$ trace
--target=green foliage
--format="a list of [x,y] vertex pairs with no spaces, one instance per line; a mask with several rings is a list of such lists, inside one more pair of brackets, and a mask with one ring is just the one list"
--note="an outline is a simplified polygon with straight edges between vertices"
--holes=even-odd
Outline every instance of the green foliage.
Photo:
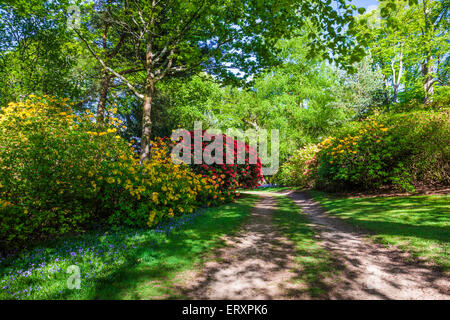
[[[17,1],[10,1],[14,3],[10,5],[0,4],[0,11],[0,75],[0,105],[5,105],[11,101],[19,101],[31,93],[38,95],[48,94],[63,98],[67,97],[76,100],[83,95],[85,99],[95,82],[92,71],[92,67],[79,44],[71,38],[65,24],[66,18],[64,14],[67,3],[45,3],[34,1],[30,3],[24,3]],[[84,70],[78,69],[84,66]]]
[[345,72],[340,73],[339,81],[332,89],[335,100],[332,104],[338,110],[345,110],[357,119],[361,119],[373,114],[375,112],[384,109],[386,104],[390,101],[389,90],[385,87],[383,73],[379,70],[373,70],[373,62],[371,58],[367,57],[361,62],[355,64],[356,73],[352,74]]
[[448,185],[450,183],[449,168],[450,151],[449,147],[450,127],[449,112],[445,110],[440,112],[424,111],[376,116],[361,122],[354,122],[339,131],[335,137],[330,137],[324,140],[317,146],[305,147],[280,168],[276,176],[281,183],[302,187],[314,185],[319,188],[331,190],[355,189],[362,190],[371,190],[389,186],[408,191],[414,191],[416,186]]
[[317,153],[319,150],[319,146],[314,144],[310,144],[296,151],[281,167],[273,178],[272,182],[282,185],[297,186],[295,187],[304,188],[313,187],[315,183],[317,172]]
[[448,61],[449,41],[449,12],[448,1],[414,1],[414,4],[399,0],[387,0],[381,2],[378,9],[359,17],[357,37],[366,43],[367,50],[371,53],[374,62],[373,66],[383,73],[386,86],[391,92],[392,101],[406,103],[411,100],[416,99],[422,102],[430,103],[438,97],[440,93],[439,88],[447,86],[449,65]]

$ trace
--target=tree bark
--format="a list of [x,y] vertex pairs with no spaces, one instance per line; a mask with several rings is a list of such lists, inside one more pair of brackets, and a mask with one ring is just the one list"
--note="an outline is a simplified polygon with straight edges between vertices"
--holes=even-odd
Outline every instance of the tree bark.
[[100,92],[99,100],[97,110],[97,117],[96,117],[98,126],[99,125],[103,125],[106,107],[107,94],[108,94],[111,77],[111,76],[108,71],[109,70],[103,69],[102,76]]
[[422,72],[424,87],[424,104],[428,104],[432,102],[432,98],[434,94],[434,89],[433,85],[434,81],[432,74],[433,72],[433,68],[430,57],[429,58],[428,56],[422,64]]
[[396,78],[395,64],[395,60],[392,60],[391,64],[392,74],[393,74],[392,79],[393,87],[394,91],[393,96],[393,102],[396,103],[398,102],[398,91],[400,84],[402,76],[403,70],[403,48],[402,46],[399,58],[399,68],[397,77]]
[[[433,70],[431,50],[428,43],[426,43],[426,57],[422,64],[422,76],[424,88],[424,104],[428,104],[432,101],[432,97],[434,93],[433,82],[434,84],[433,75],[432,76]],[[425,24],[424,26],[423,37],[429,41],[430,41],[430,36],[433,32],[433,27],[431,22],[430,24],[430,12],[429,5],[428,1],[423,0],[423,9]]]
[[151,113],[152,101],[154,90],[154,80],[147,76],[146,84],[145,89],[145,93],[143,107],[142,125],[141,148],[141,154],[140,159],[142,163],[150,159],[151,144],[151,132],[152,128]]

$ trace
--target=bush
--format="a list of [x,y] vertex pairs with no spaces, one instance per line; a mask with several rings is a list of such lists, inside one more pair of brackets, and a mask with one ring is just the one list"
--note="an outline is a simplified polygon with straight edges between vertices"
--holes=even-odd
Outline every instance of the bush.
[[121,127],[119,120],[111,116],[103,128],[93,122],[94,115],[89,112],[79,115],[74,113],[67,102],[44,96],[17,103],[12,103],[0,110],[0,249],[11,249],[31,241],[85,230],[106,224],[114,226],[128,225],[133,226],[154,225],[167,217],[191,212],[198,206],[219,201],[223,199],[213,181],[195,174],[186,166],[174,164],[157,156],[157,149],[153,160],[141,166],[130,145],[117,134]]
[[350,189],[376,189],[382,186],[393,186],[401,190],[412,191],[419,185],[449,184],[449,119],[448,112],[431,112],[420,111],[409,113],[391,115],[387,114],[376,118],[365,121],[332,139],[324,141],[323,148],[318,154],[319,162],[317,186],[327,189],[345,188]]
[[[263,179],[262,170],[262,164],[257,152],[246,143],[238,140],[233,139],[233,155],[235,160],[233,164],[226,164],[226,155],[227,145],[226,147],[227,136],[222,133],[223,143],[224,143],[222,164],[213,163],[209,165],[204,163],[202,164],[191,164],[192,170],[206,178],[211,178],[219,184],[220,190],[226,194],[232,194],[238,188],[242,188],[253,189],[259,186]],[[238,149],[244,151],[245,159],[243,164],[237,164]],[[194,153],[194,144],[192,141],[191,146],[191,159],[193,159]],[[203,142],[202,147],[202,152],[203,152],[210,142]],[[256,159],[256,164],[250,164],[250,160],[254,155]],[[201,135],[202,141],[206,131],[202,131]],[[192,138],[194,136],[194,132],[190,132]]]
[[400,190],[413,191],[419,186],[446,186],[450,184],[450,119],[448,109],[439,112],[427,111],[419,111],[397,114],[386,114],[359,122],[353,122],[343,129],[334,137],[329,137],[316,146],[308,146],[299,151],[287,163],[283,164],[276,176],[281,183],[302,187],[308,187],[312,186],[330,191],[343,190],[372,190],[384,187],[393,187]]
[[104,205],[113,213],[109,218],[109,223],[116,226],[124,225],[133,226],[141,226],[146,223],[150,227],[154,226],[165,219],[186,213],[192,213],[196,208],[220,203],[233,198],[234,194],[227,194],[226,198],[221,191],[218,183],[212,179],[196,174],[186,164],[176,164],[172,162],[169,153],[170,143],[165,139],[160,138],[153,142],[151,161],[147,161],[142,166],[137,159],[129,163],[112,163],[113,169],[109,171],[115,175],[109,175],[110,182],[104,187],[107,198]]
[[303,188],[309,188],[314,186],[317,173],[317,153],[320,149],[318,144],[310,144],[296,151],[280,168],[273,178],[272,182],[282,185],[288,185]]

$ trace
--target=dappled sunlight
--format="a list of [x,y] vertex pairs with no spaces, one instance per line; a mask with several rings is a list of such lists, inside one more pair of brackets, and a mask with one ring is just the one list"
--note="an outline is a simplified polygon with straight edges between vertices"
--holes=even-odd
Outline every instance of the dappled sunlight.
[[[395,247],[387,247],[371,243],[367,236],[375,233],[367,233],[367,229],[374,232],[373,228],[365,228],[371,221],[360,220],[358,224],[350,219],[342,220],[335,214],[330,214],[326,211],[306,193],[293,192],[290,196],[320,231],[320,240],[324,247],[332,253],[334,258],[341,263],[340,273],[337,282],[329,291],[330,296],[340,299],[374,299],[378,298],[385,299],[424,299],[441,297],[445,298],[450,284],[443,273],[432,269],[426,262],[417,260],[412,263],[408,260],[411,256]],[[408,239],[407,250],[422,249],[421,243],[414,243],[412,239],[405,237],[401,241]],[[376,233],[377,238],[385,236],[384,232],[387,228],[388,222],[380,226],[380,233]],[[437,256],[435,262],[444,268],[446,263]],[[416,230],[408,230],[404,233],[421,232],[423,227]],[[398,229],[403,230],[408,225],[402,224]],[[315,193],[317,198],[321,199],[322,194]]]

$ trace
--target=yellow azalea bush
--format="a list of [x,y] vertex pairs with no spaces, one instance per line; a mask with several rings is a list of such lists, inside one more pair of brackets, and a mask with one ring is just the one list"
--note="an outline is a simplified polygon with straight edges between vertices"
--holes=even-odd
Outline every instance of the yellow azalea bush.
[[108,220],[110,224],[117,225],[141,226],[146,224],[150,227],[154,226],[164,219],[193,212],[200,206],[208,206],[229,200],[231,195],[221,192],[218,184],[213,180],[194,173],[187,165],[173,163],[169,154],[169,145],[162,139],[153,140],[151,160],[146,162],[141,165],[137,159],[127,162],[119,162],[112,164],[105,188],[109,200],[105,202],[105,206],[110,207],[113,213]]
[[318,154],[319,165],[318,170],[317,185],[322,188],[343,189],[377,189],[391,186],[401,190],[414,191],[416,186],[427,186],[448,185],[450,181],[449,173],[450,143],[450,119],[448,111],[420,111],[401,114],[387,114],[368,119],[342,132],[329,142]]
[[141,166],[131,145],[118,135],[123,125],[113,114],[107,118],[103,126],[96,125],[94,115],[88,111],[81,113],[74,112],[67,100],[60,100],[47,96],[31,97],[27,100],[2,107],[0,112],[0,247],[9,249],[34,239],[40,239],[73,232],[81,232],[100,225],[154,225],[165,218],[191,212],[199,206],[225,201],[225,197],[218,191],[213,182],[192,173],[188,167],[175,164],[158,156],[156,149],[153,159]]
[[386,165],[390,165],[390,154],[387,146],[388,128],[382,124],[373,119],[368,119],[361,123],[358,128],[352,128],[349,132],[345,132],[337,137],[326,139],[321,143],[322,148],[319,154],[320,164],[318,170],[319,178],[317,182],[323,185],[343,184],[348,188],[356,187],[366,189],[372,187],[378,188],[385,182],[389,175],[386,169]]
[[300,150],[284,164],[280,167],[280,171],[275,175],[275,182],[285,185],[301,187],[314,187],[331,191],[344,190],[372,190],[386,187],[409,191],[414,191],[417,186],[445,186],[450,184],[450,116],[448,108],[440,111],[420,111],[396,114],[377,115],[360,122],[355,122],[343,129],[334,136],[323,139],[318,145],[309,145]]

